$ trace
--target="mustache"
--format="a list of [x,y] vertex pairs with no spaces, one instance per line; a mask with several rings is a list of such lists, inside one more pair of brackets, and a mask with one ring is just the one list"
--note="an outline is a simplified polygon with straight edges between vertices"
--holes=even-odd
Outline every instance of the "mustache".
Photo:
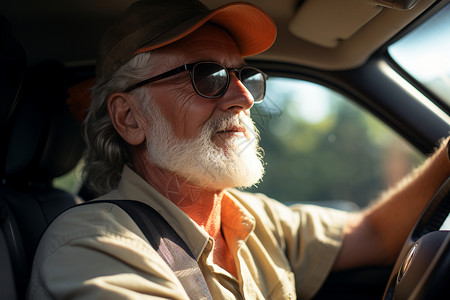
[[252,119],[248,116],[244,114],[237,115],[235,113],[231,113],[210,119],[206,122],[204,127],[208,128],[208,132],[212,134],[219,132],[230,131],[241,131],[245,132],[250,131],[255,131]]

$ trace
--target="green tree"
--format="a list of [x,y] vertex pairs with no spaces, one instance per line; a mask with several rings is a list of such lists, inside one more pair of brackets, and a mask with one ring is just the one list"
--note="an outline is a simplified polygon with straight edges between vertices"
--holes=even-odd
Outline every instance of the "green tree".
[[[330,90],[322,96],[328,98],[323,102],[327,107],[327,113],[318,122],[313,122],[297,113],[292,113],[298,101],[312,101],[298,98],[298,95],[284,91],[276,96],[277,101],[270,100],[268,104],[253,108],[252,115],[262,138],[260,144],[265,149],[266,174],[262,182],[248,190],[255,192],[262,192],[284,203],[333,201],[337,200],[352,201],[362,208],[378,196],[379,192],[386,188],[385,172],[386,166],[386,154],[393,143],[398,143],[398,137],[394,135],[390,129],[336,92]],[[411,165],[421,158],[416,156],[407,158]]]

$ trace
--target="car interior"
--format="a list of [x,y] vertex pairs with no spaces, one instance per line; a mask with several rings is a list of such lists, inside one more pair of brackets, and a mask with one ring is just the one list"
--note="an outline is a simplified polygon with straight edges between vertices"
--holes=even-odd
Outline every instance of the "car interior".
[[[280,127],[291,112],[276,100],[285,86],[277,85],[277,80],[291,79],[320,86],[367,112],[396,135],[423,160],[450,131],[450,63],[448,59],[450,44],[450,0],[248,0],[265,10],[272,18],[278,27],[277,41],[266,52],[247,59],[247,63],[261,69],[272,78],[273,95],[270,89],[262,105],[251,109],[262,136],[262,141],[268,160],[272,150],[276,151],[277,143],[264,145],[265,132],[277,127],[279,140],[295,146],[292,156],[277,153],[273,159],[285,159],[286,163],[276,160],[272,165],[286,169],[298,155],[303,154],[314,139],[302,137],[304,144],[293,142],[295,134],[301,132],[293,127]],[[76,112],[85,108],[67,101],[70,87],[94,77],[98,42],[103,32],[134,0],[81,0],[77,1],[55,0],[5,0],[0,3],[0,104],[1,127],[0,174],[0,290],[2,299],[24,299],[35,250],[46,227],[59,214],[70,207],[95,197],[86,189],[81,181],[59,184],[81,169],[84,145]],[[396,263],[388,266],[376,266],[332,273],[314,299],[450,299],[450,289],[446,284],[450,278],[450,238],[448,222],[450,209],[450,184],[448,180],[436,194],[411,233]],[[429,88],[394,57],[394,46],[437,17],[441,20],[438,34],[443,42],[436,45],[431,39],[417,44],[424,47],[427,42],[448,54],[435,65],[428,63],[430,69],[441,67],[448,68],[438,76],[442,83],[437,89]],[[357,160],[362,144],[348,139],[351,160]],[[347,194],[330,195],[320,194],[317,198],[321,200],[347,200]],[[276,180],[279,170],[269,164],[267,172],[273,171],[267,182],[282,186]],[[200,0],[209,7],[214,8],[232,1],[218,0]],[[331,143],[342,137],[336,133],[326,133],[327,147],[333,151]],[[395,173],[399,158],[386,162],[390,174]],[[324,117],[310,126],[318,133],[326,123]],[[285,203],[308,202],[310,193],[300,199],[287,199]],[[317,184],[320,191],[327,189],[327,181],[320,177]],[[313,175],[306,174],[302,178],[305,191]],[[413,268],[408,272],[405,257],[410,259]],[[343,131],[345,135],[353,132],[350,124]],[[302,182],[291,183],[294,190],[302,186]],[[294,135],[287,135],[287,128],[293,128]],[[339,201],[338,208],[343,208],[347,201]],[[368,152],[377,154],[378,150],[369,147]],[[341,174],[334,174],[330,180],[337,180]],[[420,59],[430,59],[424,51]],[[391,146],[401,142],[383,142]],[[317,101],[308,97],[307,104]],[[365,202],[349,210],[365,206]],[[377,130],[371,138],[377,140]],[[375,184],[365,190],[380,187]],[[407,56],[409,48],[400,55]],[[260,186],[265,193],[265,182]],[[310,152],[321,153],[313,148]]]

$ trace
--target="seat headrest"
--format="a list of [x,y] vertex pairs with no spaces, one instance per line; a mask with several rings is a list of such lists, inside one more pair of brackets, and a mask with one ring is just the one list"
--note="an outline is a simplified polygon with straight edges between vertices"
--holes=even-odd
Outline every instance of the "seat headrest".
[[4,17],[0,15],[0,119],[1,127],[0,138],[2,142],[2,146],[0,150],[0,166],[1,172],[3,172],[6,159],[6,146],[8,142],[11,129],[11,124],[14,114],[15,108],[17,107],[20,97],[22,83],[27,64],[25,52],[20,43],[13,37],[11,27],[8,21]]
[[3,127],[9,120],[12,112],[17,103],[21,84],[26,68],[26,58],[24,50],[20,43],[13,37],[10,25],[4,17],[0,15],[0,100],[0,120]]
[[68,71],[62,64],[53,61],[43,63],[28,70],[25,79],[21,103],[18,107],[17,115],[14,121],[7,157],[6,168],[6,179],[16,181],[47,182],[70,171],[74,167],[81,157],[84,147],[79,124],[70,112],[66,103],[68,87],[74,85],[74,79]]

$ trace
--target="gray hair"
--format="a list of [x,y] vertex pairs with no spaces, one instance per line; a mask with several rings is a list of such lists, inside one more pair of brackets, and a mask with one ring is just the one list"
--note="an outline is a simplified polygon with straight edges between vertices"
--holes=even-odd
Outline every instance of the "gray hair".
[[[151,63],[151,57],[150,53],[144,53],[136,56],[133,59],[116,71],[110,80],[106,82],[100,78],[96,83],[92,90],[92,101],[82,125],[83,136],[85,140],[87,147],[84,157],[85,164],[83,174],[86,186],[94,195],[100,195],[110,191],[118,186],[121,176],[123,166],[131,161],[128,145],[115,130],[107,110],[107,99],[113,92],[122,91],[131,85],[148,77]],[[146,89],[138,89],[132,92],[137,102],[143,104],[149,97],[148,93]]]

